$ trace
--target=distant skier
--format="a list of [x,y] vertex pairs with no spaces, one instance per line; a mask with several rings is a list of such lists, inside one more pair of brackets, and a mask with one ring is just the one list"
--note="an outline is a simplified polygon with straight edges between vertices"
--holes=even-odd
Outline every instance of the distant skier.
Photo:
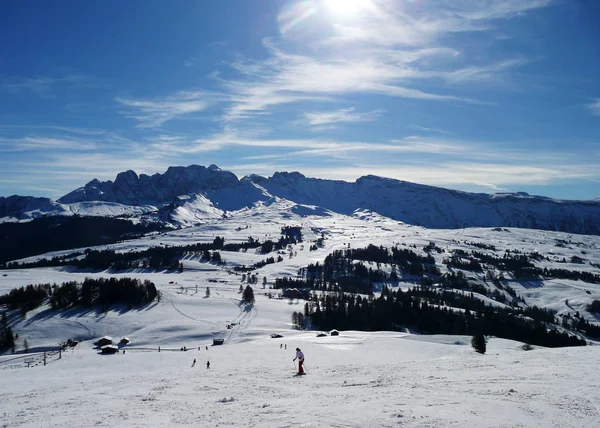
[[210,369],[210,361],[207,361],[206,366],[207,369]]
[[297,358],[299,362],[298,365],[298,375],[304,375],[305,373],[303,368],[304,360],[304,355],[300,348],[296,348],[296,357],[292,361],[296,361]]
[[284,348],[283,347],[283,344],[280,344],[280,349]]
[[196,363],[196,359],[194,359],[191,367],[193,368],[194,367]]
[[285,344],[284,347],[285,350],[287,350],[287,344]]

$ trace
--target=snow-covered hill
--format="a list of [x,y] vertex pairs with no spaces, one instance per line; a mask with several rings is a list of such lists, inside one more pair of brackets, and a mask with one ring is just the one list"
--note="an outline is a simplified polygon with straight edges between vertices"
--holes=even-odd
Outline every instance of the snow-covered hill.
[[0,222],[11,221],[29,220],[47,215],[72,215],[71,211],[68,205],[57,203],[48,198],[38,198],[34,197],[13,195],[9,197],[0,197]]
[[352,182],[308,178],[297,172],[275,173],[271,178],[249,175],[239,180],[232,172],[223,171],[214,165],[207,167],[192,165],[187,167],[170,167],[164,174],[146,175],[128,171],[119,174],[114,182],[93,180],[84,186],[60,198],[57,204],[47,199],[11,197],[11,202],[0,197],[0,218],[6,221],[32,218],[42,215],[104,215],[158,219],[177,226],[186,226],[204,221],[222,213],[250,208],[258,203],[265,203],[272,199],[283,199],[307,206],[313,206],[326,211],[349,215],[358,210],[367,210],[404,223],[433,228],[494,227],[514,227],[561,231],[582,234],[600,234],[600,201],[567,201],[529,195],[525,193],[475,194],[422,185],[369,175]]
[[[316,337],[317,331],[292,330],[291,313],[304,310],[304,301],[277,298],[278,291],[269,289],[277,277],[296,276],[299,269],[339,249],[398,245],[424,254],[423,247],[433,242],[444,251],[433,254],[438,265],[455,250],[476,250],[499,256],[507,250],[543,254],[538,265],[596,272],[600,259],[600,237],[511,228],[430,229],[404,224],[366,209],[347,215],[274,197],[233,213],[221,211],[202,195],[179,199],[170,210],[192,224],[194,211],[207,213],[202,224],[100,247],[128,253],[155,247],[171,247],[213,241],[216,236],[224,237],[226,243],[247,242],[249,237],[277,240],[283,226],[301,226],[305,241],[268,255],[255,251],[220,251],[226,264],[218,266],[190,253],[182,258],[183,272],[140,269],[114,272],[70,268],[0,269],[0,295],[27,284],[82,282],[85,278],[132,277],[155,282],[162,298],[145,306],[52,310],[47,302],[20,318],[19,310],[9,311],[9,322],[19,337],[15,354],[0,355],[0,415],[5,426],[109,425],[140,426],[173,425],[213,427],[218,426],[420,427],[483,426],[491,427],[592,426],[600,425],[599,399],[595,371],[600,359],[599,346],[553,349],[538,347],[525,352],[520,342],[490,337],[486,355],[474,353],[466,336],[419,335],[414,332],[374,332],[342,331],[339,337]],[[550,308],[560,317],[578,313],[593,323],[596,317],[584,308],[600,295],[600,285],[567,279],[522,280],[507,277],[507,283],[531,306]],[[239,287],[248,283],[236,266],[249,266],[278,254],[283,260],[250,271],[257,277],[255,306],[240,305]],[[130,338],[124,354],[100,355],[91,342],[105,335]],[[70,338],[84,340],[61,356],[50,352],[43,367],[43,352]],[[294,377],[294,350],[298,346],[305,352],[308,376]],[[28,262],[73,253],[72,249],[28,258]],[[418,280],[406,275],[396,287],[414,287]],[[493,288],[482,273],[468,273],[483,286]],[[211,346],[214,335],[226,340],[223,346]],[[323,236],[323,245],[312,251],[310,245]],[[579,264],[569,263],[574,255],[583,259]],[[500,304],[492,299],[478,295],[489,304]],[[23,354],[25,339],[31,352]],[[274,332],[284,337],[272,339]]]

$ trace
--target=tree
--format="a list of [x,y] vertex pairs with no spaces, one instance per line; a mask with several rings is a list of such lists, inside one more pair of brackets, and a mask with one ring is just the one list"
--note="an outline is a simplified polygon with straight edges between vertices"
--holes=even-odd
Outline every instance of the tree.
[[207,286],[206,288],[205,297],[208,297],[206,298],[210,297],[211,292],[209,287]]
[[476,352],[483,354],[486,352],[486,344],[484,335],[481,333],[475,333],[477,334],[473,335],[471,343]]
[[249,285],[244,289],[243,293],[242,298],[243,301],[249,304],[253,304],[255,303],[255,299],[253,289]]
[[25,352],[26,353],[28,353],[29,349],[28,343],[26,338],[25,340],[24,338],[24,342],[23,344]]

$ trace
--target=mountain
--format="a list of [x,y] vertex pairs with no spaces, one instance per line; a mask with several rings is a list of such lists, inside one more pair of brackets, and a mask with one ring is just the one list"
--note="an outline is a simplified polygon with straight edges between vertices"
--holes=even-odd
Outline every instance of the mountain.
[[360,209],[367,209],[387,217],[410,224],[433,228],[500,227],[514,227],[561,231],[582,234],[600,234],[600,204],[596,201],[566,201],[537,196],[531,196],[526,193],[478,194],[440,188],[370,175],[361,177],[353,183],[339,181],[308,178],[298,172],[290,173],[276,173],[270,178],[252,176],[247,178],[265,189],[269,194],[299,203],[320,206],[335,212],[348,214]]
[[29,220],[43,216],[47,214],[56,215],[67,215],[71,214],[69,207],[65,205],[55,202],[48,198],[43,198],[37,197],[13,195],[9,197],[0,197],[0,219],[7,218],[11,218],[14,220]]
[[[309,178],[298,172],[277,172],[271,177],[251,175],[238,179],[232,172],[220,170],[215,164],[208,167],[192,165],[187,167],[170,167],[164,174],[138,175],[130,170],[118,174],[114,182],[94,180],[58,199],[57,203],[41,198],[21,198],[21,203],[0,204],[2,217],[31,218],[45,214],[52,215],[65,212],[86,215],[128,216],[133,217],[158,215],[160,220],[181,226],[187,226],[271,200],[284,199],[304,206],[319,207],[325,210],[349,215],[357,211],[369,211],[404,223],[432,228],[496,227],[514,227],[561,231],[582,234],[600,235],[600,201],[566,201],[519,193],[480,194],[463,192],[370,175],[361,177],[354,182]],[[43,207],[32,211],[31,204]]]
[[76,202],[91,201],[101,201],[114,202],[127,205],[143,205],[147,204],[158,205],[171,202],[179,196],[235,188],[241,185],[234,173],[220,170],[217,166],[212,165],[207,168],[202,166],[192,165],[188,167],[171,167],[163,174],[156,174],[149,176],[144,174],[138,175],[133,171],[129,170],[118,174],[115,181],[100,182],[96,178],[83,187],[75,190],[60,198],[58,202],[67,204]]

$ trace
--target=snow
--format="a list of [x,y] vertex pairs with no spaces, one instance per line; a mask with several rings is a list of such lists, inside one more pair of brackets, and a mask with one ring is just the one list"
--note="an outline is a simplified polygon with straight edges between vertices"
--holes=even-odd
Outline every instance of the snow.
[[[44,268],[0,271],[0,295],[22,285],[83,280],[87,277],[135,277],[154,281],[163,298],[138,308],[112,307],[106,314],[97,309],[71,309],[55,313],[46,305],[29,312],[23,321],[13,312],[9,319],[19,337],[16,354],[0,355],[0,426],[38,427],[68,425],[131,426],[358,427],[540,427],[600,427],[600,392],[597,387],[597,368],[600,361],[600,347],[549,349],[537,347],[530,351],[521,350],[522,343],[490,337],[486,355],[473,352],[469,337],[386,332],[341,331],[339,336],[316,337],[317,331],[292,331],[291,316],[294,311],[303,311],[304,301],[268,298],[269,286],[279,275],[295,276],[299,268],[323,259],[334,249],[365,247],[369,244],[390,246],[403,244],[419,253],[431,240],[444,249],[444,254],[431,253],[439,264],[455,248],[501,254],[508,248],[545,255],[560,252],[560,258],[578,255],[593,263],[600,262],[600,237],[512,228],[497,231],[487,228],[432,230],[404,224],[364,209],[345,215],[277,198],[220,217],[220,210],[199,196],[181,203],[192,214],[195,205],[216,215],[200,225],[101,247],[123,251],[138,250],[159,245],[182,245],[210,241],[221,235],[228,242],[243,242],[251,236],[257,239],[277,239],[282,226],[303,226],[304,242],[281,254],[284,260],[256,270],[255,306],[240,305],[241,275],[231,269],[238,264],[252,264],[274,255],[248,252],[220,252],[227,264],[223,267],[186,256],[182,273],[135,270],[127,272],[83,272],[70,269]],[[600,286],[576,281],[552,279],[534,284],[512,280],[510,284],[529,304],[554,309],[560,314],[578,311],[592,322],[594,318],[582,309],[594,299],[600,299]],[[101,355],[92,343],[106,334],[118,341],[126,336],[132,341],[116,355]],[[70,338],[84,340],[61,355],[49,353],[44,367],[41,353]],[[294,377],[294,348],[300,347],[306,356],[306,377]],[[468,241],[495,245],[496,251],[473,248]],[[324,247],[311,252],[309,246],[324,233]],[[565,267],[551,257],[543,266]],[[224,346],[212,346],[213,337],[225,338]],[[570,266],[576,270],[593,269],[589,264]],[[22,354],[24,338],[32,353]],[[563,241],[570,243],[562,248],[554,245]],[[262,289],[262,278],[267,277],[267,288]],[[28,260],[59,254],[49,253]],[[272,339],[274,333],[284,337]]]

